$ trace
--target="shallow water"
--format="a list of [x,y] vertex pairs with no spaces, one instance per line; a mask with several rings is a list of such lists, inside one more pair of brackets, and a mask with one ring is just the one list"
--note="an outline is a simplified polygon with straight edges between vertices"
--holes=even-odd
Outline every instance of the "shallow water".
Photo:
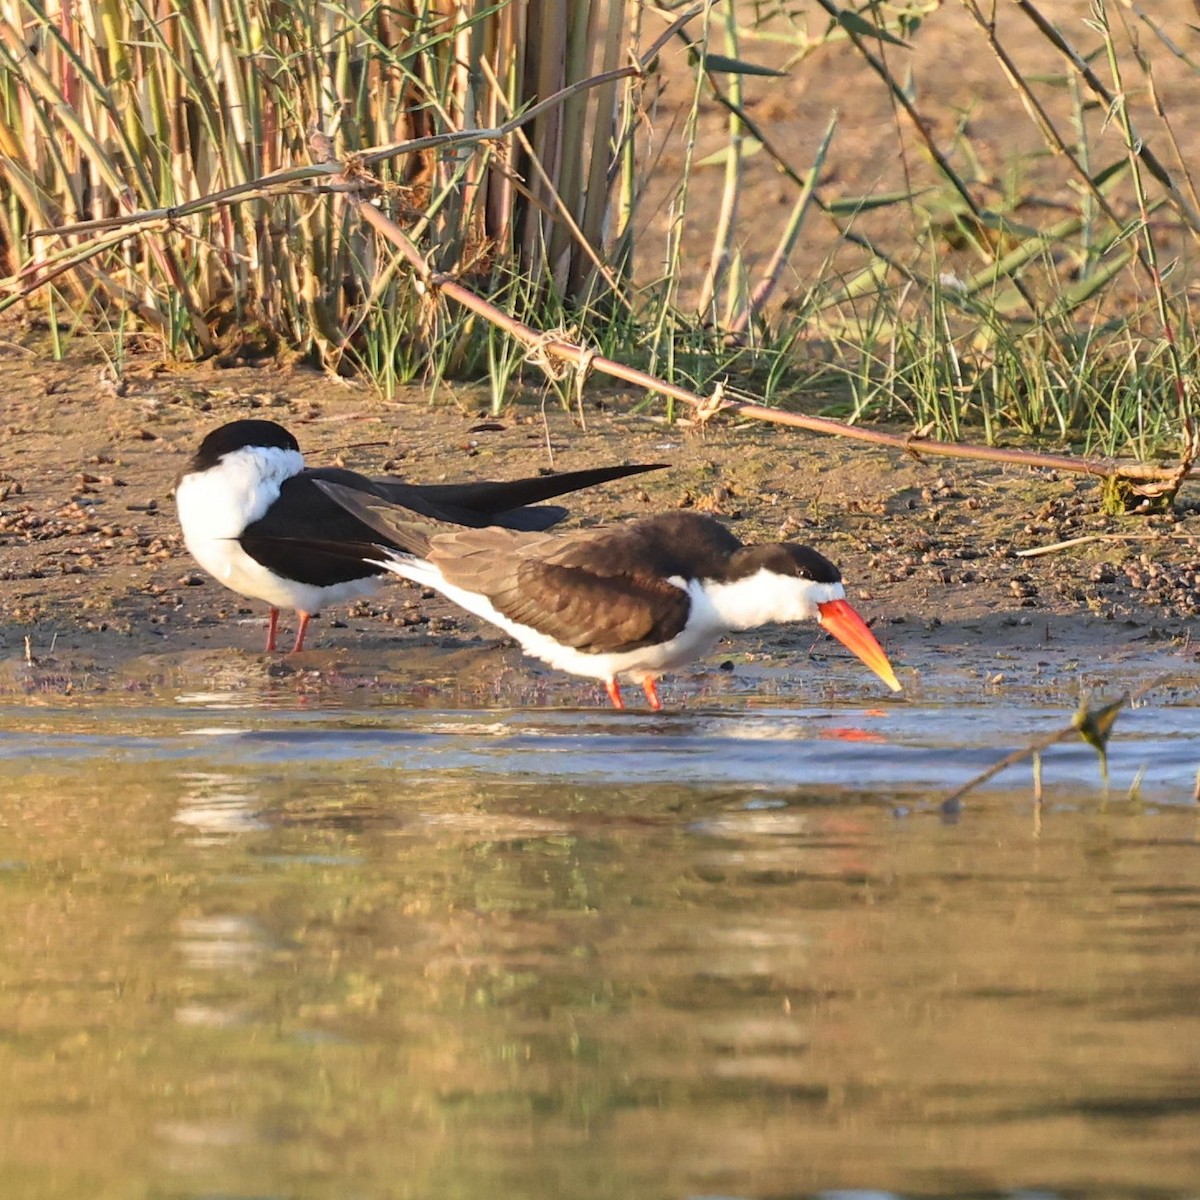
[[1046,804],[1034,811],[1026,766],[971,796],[953,821],[941,813],[941,796],[1011,748],[1063,723],[1068,711],[1012,703],[833,706],[764,701],[651,716],[590,710],[445,711],[353,696],[312,707],[263,693],[190,691],[104,705],[52,699],[0,708],[0,767],[7,787],[0,853],[0,1197],[787,1197],[860,1190],[909,1195],[1196,1196],[1200,1178],[1200,819],[1191,797],[1200,760],[1200,711],[1194,692],[1121,715],[1105,798],[1091,749],[1067,744],[1045,757]]

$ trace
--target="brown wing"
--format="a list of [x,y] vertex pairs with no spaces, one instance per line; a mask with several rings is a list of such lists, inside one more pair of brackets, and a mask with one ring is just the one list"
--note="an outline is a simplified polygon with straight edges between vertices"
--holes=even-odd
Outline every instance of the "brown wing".
[[686,579],[720,578],[727,565],[729,557],[743,545],[731,531],[709,516],[688,511],[678,511],[643,519],[627,524],[595,529],[584,536],[572,535],[557,538],[548,560],[564,566],[581,566],[600,576],[628,574],[628,563],[637,562],[647,574],[663,579],[677,576]]
[[582,568],[525,560],[518,567],[514,586],[490,598],[494,606],[507,616],[576,649],[592,653],[621,652],[672,639],[684,629],[691,607],[689,593],[658,578],[642,576],[597,576]]
[[609,566],[609,549],[615,530],[572,534],[567,545],[555,534],[519,533],[494,528],[479,530],[458,530],[433,537],[427,558],[451,584],[483,595],[505,616],[576,649],[593,653],[622,652],[673,638],[684,628],[690,609],[689,594],[659,576],[619,570]]

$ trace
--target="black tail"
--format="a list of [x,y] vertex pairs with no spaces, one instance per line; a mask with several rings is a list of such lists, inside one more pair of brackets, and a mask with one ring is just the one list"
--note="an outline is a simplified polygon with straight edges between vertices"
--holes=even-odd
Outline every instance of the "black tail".
[[302,556],[306,581],[325,586],[386,573],[385,569],[372,565],[387,560],[397,552],[390,546],[370,542],[338,541],[317,538],[291,537],[257,534],[249,548],[258,561],[294,562],[297,556]]
[[[376,490],[393,503],[430,517],[472,527],[496,525],[519,530],[544,530],[564,519],[568,510],[559,506],[533,507],[548,499],[640,473],[665,468],[666,464],[637,464],[605,467],[506,481],[488,481],[434,485],[373,480]],[[366,520],[348,504],[343,506]]]
[[[410,509],[358,489],[324,480],[315,480],[316,486],[343,508],[366,526],[381,535],[387,545],[422,558],[428,554],[431,537],[438,532],[437,528],[420,520]],[[386,558],[386,548],[379,546],[367,546],[367,558]],[[346,555],[362,559],[364,547],[358,543],[347,544]]]

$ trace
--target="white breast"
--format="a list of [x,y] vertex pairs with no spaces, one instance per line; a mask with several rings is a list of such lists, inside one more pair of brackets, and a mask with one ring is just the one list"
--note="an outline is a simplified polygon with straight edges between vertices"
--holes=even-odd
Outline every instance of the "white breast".
[[247,447],[225,455],[218,464],[204,471],[189,473],[181,479],[176,490],[176,503],[180,522],[189,550],[195,542],[238,537],[248,525],[262,518],[279,496],[281,483],[304,470],[303,456],[298,452],[279,448]]
[[274,607],[316,613],[325,605],[340,603],[371,593],[378,585],[378,579],[356,580],[323,588],[281,578],[249,557],[237,541],[247,526],[262,518],[278,499],[283,482],[304,470],[300,452],[278,448],[243,448],[224,456],[215,467],[183,476],[176,490],[176,507],[186,547],[200,566],[226,587],[242,595],[264,601]]

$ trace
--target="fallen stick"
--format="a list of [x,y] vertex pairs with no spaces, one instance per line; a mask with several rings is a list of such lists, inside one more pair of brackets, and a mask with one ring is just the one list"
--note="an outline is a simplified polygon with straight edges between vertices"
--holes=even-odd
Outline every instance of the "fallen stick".
[[1047,545],[1016,551],[1016,557],[1028,558],[1037,557],[1098,541],[1152,541],[1173,540],[1188,541],[1196,536],[1191,534],[1167,534],[1106,532],[1084,535]]
[[[956,815],[961,809],[961,800],[971,792],[1011,766],[1039,755],[1049,748],[1075,735],[1078,731],[1076,725],[1072,723],[1025,746],[1013,751],[977,775],[945,797],[941,804],[941,811],[947,815]],[[1118,704],[1123,707],[1126,698],[1122,697]]]

